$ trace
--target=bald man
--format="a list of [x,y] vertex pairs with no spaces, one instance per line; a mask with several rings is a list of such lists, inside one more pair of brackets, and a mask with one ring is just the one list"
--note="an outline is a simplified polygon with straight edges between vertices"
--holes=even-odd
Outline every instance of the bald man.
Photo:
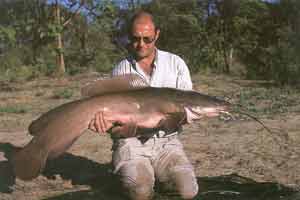
[[[114,133],[120,131],[128,131],[126,124],[121,125],[112,131],[113,145],[113,153],[112,160],[114,167],[114,173],[118,174],[123,187],[130,199],[137,200],[147,200],[152,198],[155,180],[156,179],[168,188],[171,187],[179,193],[183,199],[191,199],[196,196],[198,189],[198,185],[193,168],[184,151],[181,143],[178,138],[179,130],[173,133],[166,133],[163,131],[152,132],[148,138],[140,137],[143,134],[137,134],[133,137],[124,138],[116,137]],[[150,86],[176,88],[186,90],[192,90],[192,84],[189,70],[184,61],[177,55],[157,49],[156,42],[159,37],[160,31],[155,25],[152,14],[142,11],[134,15],[131,21],[129,32],[129,49],[130,55],[115,66],[112,72],[112,76],[128,74],[137,74],[147,82]],[[112,125],[105,121],[105,112],[98,112],[89,127],[102,133],[110,129]],[[134,134],[127,134],[132,136]]]

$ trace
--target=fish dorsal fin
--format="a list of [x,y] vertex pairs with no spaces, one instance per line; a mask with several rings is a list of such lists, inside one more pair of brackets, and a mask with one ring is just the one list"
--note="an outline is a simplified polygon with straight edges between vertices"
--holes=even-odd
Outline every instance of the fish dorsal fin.
[[85,97],[90,97],[102,94],[109,93],[127,91],[135,90],[147,87],[149,87],[149,84],[142,78],[139,75],[135,74],[124,74],[126,75],[121,75],[112,77],[107,79],[99,79],[91,82],[84,86],[81,90],[81,95]]

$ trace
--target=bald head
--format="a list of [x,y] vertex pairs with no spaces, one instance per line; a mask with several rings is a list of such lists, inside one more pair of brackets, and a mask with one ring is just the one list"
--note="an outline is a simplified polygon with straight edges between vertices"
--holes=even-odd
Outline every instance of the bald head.
[[149,13],[145,11],[140,11],[134,15],[131,19],[130,28],[130,30],[131,32],[134,27],[135,26],[136,26],[140,24],[146,24],[151,28],[154,30],[156,30],[156,27],[153,16]]
[[154,23],[153,17],[150,13],[143,11],[141,11],[137,13],[132,17],[128,35],[129,35],[130,45],[132,53],[134,54],[137,60],[146,59],[153,59],[155,55],[155,45],[160,33],[159,29],[157,29]]

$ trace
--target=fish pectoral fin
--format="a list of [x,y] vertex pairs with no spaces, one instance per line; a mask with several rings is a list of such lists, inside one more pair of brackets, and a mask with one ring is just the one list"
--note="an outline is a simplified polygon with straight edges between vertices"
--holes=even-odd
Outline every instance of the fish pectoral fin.
[[184,112],[180,112],[176,113],[171,113],[166,116],[164,120],[163,118],[159,123],[159,125],[158,125],[160,129],[168,133],[174,132],[178,130],[180,127],[180,126],[184,124],[186,120],[186,116]]

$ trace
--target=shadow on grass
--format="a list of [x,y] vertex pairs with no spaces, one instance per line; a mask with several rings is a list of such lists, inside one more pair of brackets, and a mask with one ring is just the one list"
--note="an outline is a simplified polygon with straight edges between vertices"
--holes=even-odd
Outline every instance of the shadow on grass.
[[[86,158],[66,153],[58,158],[47,163],[46,169],[44,170],[43,175],[52,180],[56,175],[60,175],[64,179],[71,180],[72,185],[87,185],[92,186],[90,190],[71,192],[66,193],[56,196],[43,199],[46,200],[103,200],[124,200],[119,182],[115,176],[110,171],[110,164],[100,164]],[[214,177],[198,177],[198,181],[200,188],[199,193],[195,199],[200,200],[279,200],[283,199],[288,200],[299,200],[300,196],[299,192],[276,183],[259,183],[247,178],[239,176],[235,174],[230,175]],[[0,161],[0,192],[10,193],[10,188],[15,182],[15,177],[11,169],[12,169],[8,161]],[[181,198],[174,194],[161,191],[159,188],[155,188],[159,191],[155,193],[154,199],[159,200],[176,200]],[[4,152],[5,157],[9,160],[12,153],[19,148],[7,143],[0,143],[0,152]]]

